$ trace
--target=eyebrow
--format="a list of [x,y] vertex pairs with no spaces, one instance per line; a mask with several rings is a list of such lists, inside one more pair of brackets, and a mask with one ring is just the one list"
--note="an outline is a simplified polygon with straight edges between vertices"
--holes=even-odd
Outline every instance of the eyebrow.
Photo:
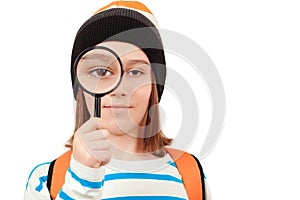
[[[86,60],[94,59],[98,58],[99,60],[99,58],[105,60],[103,61],[108,60],[106,55],[102,53],[100,53],[94,52],[94,53],[83,55],[80,59],[81,61]],[[144,64],[150,66],[152,65],[147,61],[143,59],[135,58],[133,59],[129,59],[124,62],[124,64],[122,61],[123,67],[126,66],[130,66],[130,67],[136,64]]]
[[106,56],[109,56],[102,53],[89,53],[91,54],[86,54],[81,57],[80,60],[87,60],[91,59],[100,58],[104,60],[107,60],[108,57]]
[[127,60],[124,62],[125,66],[130,66],[141,63],[141,64],[145,64],[150,66],[150,63],[148,61],[141,59],[131,59]]

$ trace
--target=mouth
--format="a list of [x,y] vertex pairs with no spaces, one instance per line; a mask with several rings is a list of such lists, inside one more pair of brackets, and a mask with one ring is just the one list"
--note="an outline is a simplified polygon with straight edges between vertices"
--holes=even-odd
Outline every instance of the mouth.
[[105,109],[110,110],[114,112],[121,112],[126,111],[134,107],[131,106],[118,104],[119,105],[106,105],[102,107]]
[[102,106],[105,108],[132,108],[132,106],[123,105],[119,104],[121,105],[108,105]]

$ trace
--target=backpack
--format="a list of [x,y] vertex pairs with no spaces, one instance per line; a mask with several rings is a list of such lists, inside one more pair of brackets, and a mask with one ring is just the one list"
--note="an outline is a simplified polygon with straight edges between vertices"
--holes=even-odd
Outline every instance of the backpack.
[[[205,200],[205,194],[204,175],[202,167],[198,159],[193,155],[183,151],[175,149],[170,148],[166,148],[167,151],[175,162],[175,163],[182,178],[189,200]],[[64,183],[65,179],[65,175],[69,165],[72,152],[73,151],[69,150],[56,159],[51,162],[48,172],[47,187],[50,193],[50,199],[54,200],[62,187]]]

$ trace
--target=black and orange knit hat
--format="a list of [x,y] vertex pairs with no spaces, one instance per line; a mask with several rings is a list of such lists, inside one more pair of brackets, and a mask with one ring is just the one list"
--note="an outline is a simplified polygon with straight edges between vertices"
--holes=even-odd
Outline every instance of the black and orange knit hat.
[[135,1],[115,1],[100,9],[83,24],[77,32],[73,46],[71,61],[71,74],[73,90],[75,99],[77,94],[78,86],[76,85],[75,78],[73,71],[74,63],[76,59],[80,54],[84,50],[105,41],[119,41],[131,43],[139,47],[147,56],[151,64],[152,69],[154,73],[158,92],[158,100],[160,101],[164,88],[166,74],[165,57],[162,43],[159,32],[157,28],[157,21],[149,9],[142,3]]

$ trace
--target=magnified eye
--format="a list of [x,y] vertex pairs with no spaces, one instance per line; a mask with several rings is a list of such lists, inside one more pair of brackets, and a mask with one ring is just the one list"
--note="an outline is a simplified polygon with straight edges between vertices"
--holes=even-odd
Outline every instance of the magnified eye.
[[96,68],[98,69],[94,69],[89,72],[89,75],[96,78],[103,77],[107,77],[112,75],[112,71],[111,73],[107,68]]

